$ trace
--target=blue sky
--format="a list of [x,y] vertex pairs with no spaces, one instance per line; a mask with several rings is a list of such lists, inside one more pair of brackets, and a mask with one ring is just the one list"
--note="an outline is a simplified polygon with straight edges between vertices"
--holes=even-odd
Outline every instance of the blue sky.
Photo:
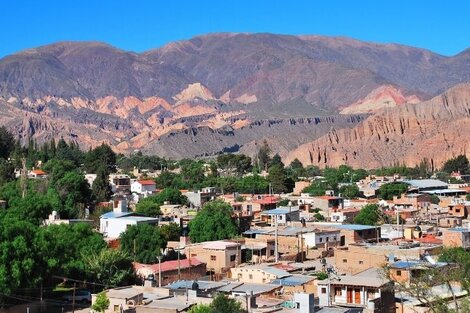
[[421,47],[446,55],[455,55],[470,46],[470,1],[401,0],[389,1],[376,0],[352,1],[318,0],[295,1],[236,0],[198,1],[172,0],[161,1],[87,0],[63,0],[59,1],[45,0],[2,0],[0,23],[0,57],[25,49],[64,40],[90,40],[103,41],[123,49],[138,52],[161,46],[171,41],[191,38],[193,36],[214,32],[265,32],[285,34],[308,34],[346,36],[362,40],[387,43],[392,42]]

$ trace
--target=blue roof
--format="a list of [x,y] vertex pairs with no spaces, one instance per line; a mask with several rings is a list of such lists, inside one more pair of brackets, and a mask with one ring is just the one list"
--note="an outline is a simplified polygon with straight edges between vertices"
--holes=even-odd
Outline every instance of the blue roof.
[[273,215],[288,214],[290,211],[291,213],[294,212],[299,211],[299,207],[297,206],[294,206],[290,207],[280,207],[275,209],[263,211],[262,214],[267,215]]
[[299,286],[304,284],[315,279],[315,277],[303,275],[293,275],[291,276],[274,280],[270,283],[276,285],[289,286]]
[[357,230],[355,231],[364,230],[375,229],[379,227],[377,226],[364,225],[354,224],[343,224],[341,225],[334,225],[333,227],[338,229],[351,230]]
[[140,215],[134,212],[116,212],[110,211],[112,212],[108,212],[102,215],[101,214],[101,218],[118,218],[126,216],[135,215]]
[[457,228],[453,228],[447,229],[448,231],[463,232],[470,232],[470,228],[466,228],[458,227]]
[[414,260],[410,260],[412,261],[398,261],[391,264],[391,267],[399,269],[413,268],[425,266],[428,267],[442,267],[448,265],[448,263],[442,262],[438,262],[435,264],[433,264],[426,262]]

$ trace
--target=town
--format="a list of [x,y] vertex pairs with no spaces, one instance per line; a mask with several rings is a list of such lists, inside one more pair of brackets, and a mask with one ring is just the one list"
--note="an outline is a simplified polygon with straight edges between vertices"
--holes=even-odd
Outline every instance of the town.
[[337,313],[360,312],[468,312],[470,284],[470,168],[468,159],[463,155],[455,156],[437,169],[426,159],[413,168],[400,165],[372,170],[357,169],[344,165],[337,168],[304,167],[297,159],[286,165],[278,154],[273,155],[267,142],[262,142],[252,156],[237,154],[224,154],[213,158],[173,161],[136,152],[128,156],[116,154],[105,144],[85,152],[72,142],[61,141],[21,146],[3,126],[0,130],[0,226],[0,301],[7,312],[170,312]]

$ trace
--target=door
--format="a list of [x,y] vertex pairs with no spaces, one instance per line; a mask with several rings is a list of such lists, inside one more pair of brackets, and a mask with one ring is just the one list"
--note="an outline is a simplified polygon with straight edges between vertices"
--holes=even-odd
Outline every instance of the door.
[[360,304],[361,303],[360,290],[361,289],[354,289],[354,301],[355,299],[354,303],[356,304]]
[[353,290],[349,289],[347,291],[347,303],[353,303]]
[[345,245],[345,236],[341,236],[340,239],[340,245],[343,246]]

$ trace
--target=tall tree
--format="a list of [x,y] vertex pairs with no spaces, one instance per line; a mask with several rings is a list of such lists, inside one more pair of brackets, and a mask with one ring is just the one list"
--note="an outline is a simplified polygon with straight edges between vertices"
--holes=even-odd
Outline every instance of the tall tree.
[[10,155],[14,148],[15,142],[15,140],[11,132],[9,132],[4,126],[0,127],[0,158],[2,158],[7,159]]
[[93,183],[92,188],[92,194],[96,201],[99,202],[109,201],[112,195],[112,191],[109,182],[108,178],[108,174],[105,168],[101,167],[97,170],[96,174],[97,176]]
[[161,249],[165,249],[167,243],[162,235],[159,227],[147,224],[137,224],[129,227],[125,232],[121,234],[120,239],[121,249],[138,262],[147,264],[156,263],[158,260],[158,256],[161,255]]
[[134,283],[136,279],[135,273],[133,268],[132,259],[128,253],[126,253],[119,249],[104,249],[99,251],[95,251],[85,256],[85,261],[90,278],[95,281],[110,287],[126,286]]
[[260,170],[267,170],[271,159],[270,155],[271,151],[271,150],[266,139],[265,139],[259,149],[258,152],[257,156],[258,166]]
[[465,155],[460,155],[456,157],[448,160],[443,166],[442,170],[445,172],[450,173],[455,172],[459,172],[462,174],[469,174],[470,172],[469,160],[468,159]]
[[377,204],[368,204],[363,207],[362,208],[359,213],[354,219],[354,223],[362,225],[377,225],[381,219],[381,213]]
[[231,238],[237,234],[237,228],[233,219],[232,218],[232,209],[229,204],[220,200],[214,200],[216,201],[211,201],[205,204],[201,210],[197,214],[195,218],[190,222],[189,227],[190,230],[189,235],[192,242],[200,242],[218,240]]
[[85,159],[84,167],[87,173],[96,173],[100,170],[104,168],[108,174],[116,171],[116,155],[113,151],[109,145],[103,143],[103,144],[91,150],[86,154]]

